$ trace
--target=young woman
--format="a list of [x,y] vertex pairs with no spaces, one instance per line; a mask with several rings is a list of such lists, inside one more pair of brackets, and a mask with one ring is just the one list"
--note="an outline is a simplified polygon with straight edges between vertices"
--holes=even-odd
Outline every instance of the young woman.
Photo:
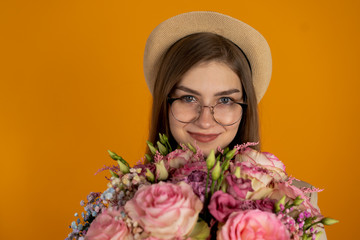
[[[180,143],[189,143],[198,145],[206,156],[211,150],[248,142],[260,142],[257,105],[263,96],[267,88],[271,77],[272,63],[270,49],[266,41],[260,33],[246,24],[234,18],[215,12],[190,12],[175,16],[165,21],[155,28],[147,40],[144,57],[144,71],[146,80],[153,97],[152,118],[149,137],[150,142],[158,142],[158,133],[164,133],[168,136],[174,148]],[[310,194],[312,204],[316,206],[317,200],[317,193]],[[296,182],[297,187],[310,187],[308,183]],[[260,150],[260,143],[253,148]],[[326,239],[325,233],[320,239]]]
[[[153,96],[153,104],[152,121],[150,133],[150,141],[156,142],[159,132],[167,134],[174,146],[181,142],[197,143],[206,155],[210,150],[242,143],[259,141],[259,132],[257,108],[257,104],[264,94],[269,83],[271,75],[271,58],[270,49],[265,39],[255,30],[244,23],[225,15],[212,12],[191,12],[176,16],[160,24],[151,34],[147,42],[144,59],[144,68],[146,79]],[[258,151],[261,145],[257,145]]]

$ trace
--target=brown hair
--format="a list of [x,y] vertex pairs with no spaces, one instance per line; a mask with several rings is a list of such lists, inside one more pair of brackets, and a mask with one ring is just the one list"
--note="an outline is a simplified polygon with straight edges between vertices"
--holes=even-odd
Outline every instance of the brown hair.
[[[233,147],[234,145],[249,142],[257,142],[260,140],[256,97],[252,81],[250,64],[240,48],[229,40],[219,35],[206,32],[189,35],[179,40],[170,47],[164,55],[161,60],[155,81],[155,85],[153,93],[153,100],[151,126],[149,132],[149,141],[155,144],[159,139],[158,133],[163,133],[169,136],[170,143],[175,148],[177,144],[170,131],[169,125],[168,112],[169,106],[167,102],[167,98],[172,92],[175,87],[181,80],[184,74],[191,68],[197,64],[210,61],[218,61],[226,64],[237,74],[240,79],[243,90],[243,101],[248,104],[244,113],[234,140],[230,143],[229,147]],[[260,151],[260,144],[253,147]]]

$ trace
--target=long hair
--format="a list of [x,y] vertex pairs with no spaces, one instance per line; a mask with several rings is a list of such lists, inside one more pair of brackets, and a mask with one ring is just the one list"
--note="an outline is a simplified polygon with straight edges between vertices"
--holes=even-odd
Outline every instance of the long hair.
[[[169,105],[166,98],[171,94],[175,87],[181,80],[185,73],[197,64],[212,61],[218,61],[224,63],[238,75],[243,89],[243,101],[248,104],[246,110],[243,114],[237,134],[229,146],[230,148],[238,144],[249,142],[260,142],[257,105],[257,101],[252,81],[250,64],[240,48],[229,40],[219,35],[212,33],[204,32],[189,35],[179,40],[168,49],[162,57],[155,80],[155,85],[153,93],[153,100],[151,124],[149,132],[149,141],[156,143],[159,139],[158,133],[165,133],[169,138],[170,144],[176,149],[177,143],[170,132],[168,115]],[[253,148],[260,150],[260,143]]]

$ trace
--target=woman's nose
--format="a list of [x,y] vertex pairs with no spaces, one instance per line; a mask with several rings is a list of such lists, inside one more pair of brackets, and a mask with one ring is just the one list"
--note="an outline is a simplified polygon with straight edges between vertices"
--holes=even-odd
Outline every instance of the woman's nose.
[[216,123],[213,117],[211,108],[207,106],[203,106],[202,110],[201,110],[199,118],[197,119],[195,123],[200,127],[205,129],[214,126]]

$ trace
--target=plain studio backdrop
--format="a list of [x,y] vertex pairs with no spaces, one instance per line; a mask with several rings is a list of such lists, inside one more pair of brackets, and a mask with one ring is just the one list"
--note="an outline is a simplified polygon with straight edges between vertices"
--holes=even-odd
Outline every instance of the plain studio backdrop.
[[358,1],[309,1],[269,1],[243,0],[203,1],[131,1],[111,0],[93,1],[87,0],[31,1],[1,0],[0,5],[0,188],[0,239],[64,239],[70,231],[69,224],[76,219],[73,214],[82,210],[79,204],[91,191],[105,191],[107,172],[93,176],[99,168],[115,163],[108,157],[107,149],[114,151],[133,164],[143,156],[148,133],[151,104],[151,96],[145,83],[142,68],[143,53],[146,40],[152,29],[165,19],[184,12],[199,10],[217,11],[232,16],[249,24],[262,33],[271,47],[273,58],[273,74],[269,88],[259,106],[261,122],[262,150],[273,153],[286,164],[288,174],[326,190],[319,194],[319,204],[324,215],[341,220],[338,224],[325,228],[329,239],[354,239],[357,234],[359,207],[359,154],[359,88],[360,22]]

